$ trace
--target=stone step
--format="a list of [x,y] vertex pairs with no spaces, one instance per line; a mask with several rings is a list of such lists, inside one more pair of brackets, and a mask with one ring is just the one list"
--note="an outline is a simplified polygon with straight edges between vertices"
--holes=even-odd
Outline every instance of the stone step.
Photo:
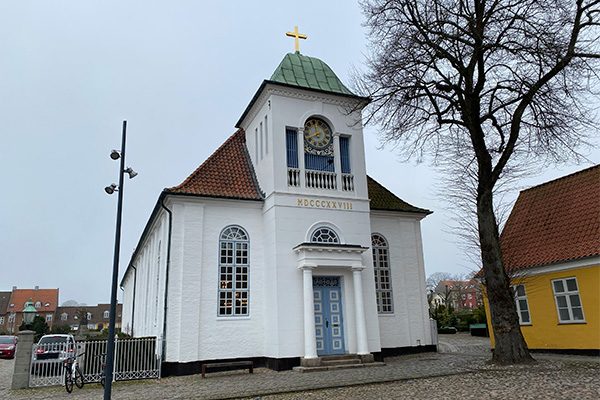
[[361,364],[363,363],[355,364],[333,365],[326,366],[308,367],[297,366],[293,368],[294,371],[303,373],[310,372],[319,372],[331,370],[350,369],[354,368],[377,367],[385,366],[386,364],[382,362],[371,362],[373,363]]
[[362,364],[360,358],[347,358],[343,359],[322,359],[321,362],[321,366],[330,366],[343,365]]
[[325,361],[336,360],[340,360],[355,359],[360,358],[358,355],[354,354],[345,354],[341,355],[336,355],[324,356],[318,357],[322,360]]

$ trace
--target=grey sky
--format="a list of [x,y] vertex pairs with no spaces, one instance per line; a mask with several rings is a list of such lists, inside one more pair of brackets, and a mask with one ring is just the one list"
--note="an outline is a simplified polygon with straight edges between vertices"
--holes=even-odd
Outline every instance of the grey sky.
[[[60,287],[60,303],[72,299],[90,304],[109,301],[116,206],[116,196],[107,196],[102,188],[117,180],[118,164],[107,157],[112,148],[119,148],[122,119],[128,120],[127,163],[140,173],[125,185],[121,266],[122,274],[162,188],[179,184],[235,130],[233,126],[263,79],[268,78],[286,53],[293,50],[293,40],[283,35],[295,25],[310,38],[301,42],[302,53],[323,59],[346,84],[352,68],[362,66],[367,48],[360,10],[355,1],[252,2],[144,1],[12,1],[0,2],[0,130],[2,195],[0,199],[0,291],[13,287]],[[379,150],[375,127],[365,130],[368,173],[409,203],[435,211],[422,224],[427,273],[446,271],[463,273],[474,267],[458,247],[456,238],[444,231],[449,215],[435,188],[440,177],[428,164],[400,164],[392,149]],[[586,167],[582,165],[547,171],[521,184],[527,187]],[[597,164],[600,160],[597,149],[588,156]]]

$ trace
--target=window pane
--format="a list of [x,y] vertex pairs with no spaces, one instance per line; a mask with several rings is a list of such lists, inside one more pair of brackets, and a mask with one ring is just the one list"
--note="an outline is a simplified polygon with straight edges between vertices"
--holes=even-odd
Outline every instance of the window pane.
[[287,158],[287,166],[290,168],[298,168],[298,150],[297,152],[298,145],[297,132],[293,130],[286,130],[286,144],[287,152],[286,150]]
[[520,297],[523,296],[525,296],[525,289],[523,285],[518,285],[516,288],[517,295]]
[[521,312],[521,319],[523,323],[529,323],[530,321],[530,316],[528,311],[525,311]]
[[566,282],[568,291],[577,291],[577,286],[576,279],[572,278],[573,279],[567,279]]
[[580,299],[578,294],[574,294],[576,295],[571,295],[569,296],[572,308],[573,307],[579,307],[581,306]]
[[521,311],[527,311],[528,309],[528,307],[527,300],[522,299],[520,300],[519,301],[519,307]]
[[553,282],[554,286],[554,290],[556,293],[560,293],[564,292],[564,288],[563,283],[560,279],[559,281],[555,281]]
[[557,296],[557,303],[559,308],[566,308],[568,307],[567,304],[566,296]]
[[572,308],[573,318],[575,320],[582,320],[584,319],[583,316],[582,308],[580,307],[574,307]]
[[340,148],[340,155],[341,167],[342,173],[350,173],[351,171],[350,163],[349,148],[349,138],[343,136],[339,138]]
[[567,308],[560,308],[559,311],[560,320],[563,321],[568,321],[570,320],[570,316]]

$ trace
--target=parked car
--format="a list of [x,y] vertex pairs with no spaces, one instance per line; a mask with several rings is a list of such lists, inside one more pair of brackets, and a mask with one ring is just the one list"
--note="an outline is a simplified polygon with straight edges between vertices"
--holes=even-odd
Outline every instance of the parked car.
[[0,338],[0,358],[5,358],[10,359],[14,358],[16,350],[17,342],[18,340],[16,336],[1,335]]
[[41,337],[36,346],[33,357],[34,360],[49,360],[53,359],[58,360],[63,360],[74,355],[76,351],[76,345],[73,335],[67,334],[51,334],[49,335],[45,335]]

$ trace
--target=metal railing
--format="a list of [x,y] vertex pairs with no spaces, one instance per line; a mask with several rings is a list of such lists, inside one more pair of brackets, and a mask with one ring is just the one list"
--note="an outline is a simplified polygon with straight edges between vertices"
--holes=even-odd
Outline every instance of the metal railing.
[[[86,383],[99,382],[104,374],[105,359],[107,346],[107,340],[78,341],[74,349],[67,348],[66,344],[33,344],[29,381],[29,386],[34,387],[62,385],[64,378],[63,362],[66,358],[75,354],[81,354],[78,359]],[[135,338],[115,339],[115,348],[113,377],[114,381],[160,378],[161,370],[161,339],[154,337],[146,337],[142,338]]]

